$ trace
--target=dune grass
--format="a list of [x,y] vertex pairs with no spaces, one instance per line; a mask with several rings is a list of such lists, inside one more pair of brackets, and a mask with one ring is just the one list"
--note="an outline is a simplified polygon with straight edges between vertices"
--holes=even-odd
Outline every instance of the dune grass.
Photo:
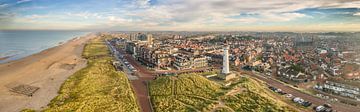
[[137,103],[136,98],[129,82],[126,76],[122,72],[117,72],[111,64],[112,57],[110,56],[109,51],[102,38],[96,38],[87,43],[84,49],[83,57],[88,59],[88,66],[78,71],[66,80],[59,91],[59,95],[52,100],[48,106],[44,111],[49,112],[66,112],[70,111],[87,112],[93,111],[95,112],[99,111],[120,112],[139,112],[140,109]]
[[213,102],[221,91],[220,89],[220,85],[211,82],[202,76],[189,74],[183,74],[185,75],[160,77],[150,82],[150,94],[152,102],[154,106],[154,110],[157,112],[172,111],[176,112],[193,111],[205,111],[209,105],[216,103],[217,102]]
[[[158,112],[171,111],[181,112],[186,111],[204,111],[227,112],[235,111],[238,112],[282,112],[295,111],[282,102],[272,98],[266,93],[264,88],[257,82],[251,79],[245,77],[239,78],[238,82],[230,87],[225,87],[215,82],[209,80],[200,75],[194,74],[183,74],[176,76],[168,76],[160,77],[150,82],[150,94],[151,98],[154,108],[154,110]],[[226,94],[231,91],[237,88],[241,88],[241,90],[234,94]]]

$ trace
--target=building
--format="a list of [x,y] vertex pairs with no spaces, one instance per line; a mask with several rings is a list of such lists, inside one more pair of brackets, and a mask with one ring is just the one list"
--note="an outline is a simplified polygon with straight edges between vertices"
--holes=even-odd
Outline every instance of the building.
[[347,97],[352,98],[356,100],[360,101],[360,88],[358,87],[352,86],[345,84],[329,81],[326,81],[321,87],[321,85],[317,85],[313,88],[317,89],[327,92],[333,93],[338,95]]
[[136,50],[137,43],[135,42],[127,42],[125,46],[126,53],[127,52],[130,54],[134,54]]
[[229,45],[225,42],[223,49],[223,65],[221,73],[217,76],[222,79],[227,81],[228,80],[232,79],[236,77],[236,74],[230,72],[229,63]]
[[148,34],[147,37],[148,46],[151,47],[153,46],[153,38],[152,34]]
[[171,58],[169,51],[165,49],[156,48],[148,47],[144,45],[136,47],[136,51],[137,57],[136,55],[137,60],[141,62],[150,67],[160,68],[164,67],[168,67],[171,66],[172,59]]
[[226,44],[225,43],[223,50],[223,65],[222,72],[220,73],[225,74],[229,74],[230,73],[229,66],[229,46]]
[[204,56],[201,55],[195,56],[183,54],[178,54],[174,56],[173,66],[178,70],[189,69],[194,68],[198,68],[207,67],[208,65],[208,58]]

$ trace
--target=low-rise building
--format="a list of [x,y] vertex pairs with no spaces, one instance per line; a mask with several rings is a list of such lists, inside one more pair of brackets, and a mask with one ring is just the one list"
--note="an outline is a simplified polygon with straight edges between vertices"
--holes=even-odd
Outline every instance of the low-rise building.
[[208,65],[208,58],[204,56],[200,55],[196,56],[194,56],[183,54],[178,54],[174,56],[174,60],[173,65],[176,69],[180,70],[184,69],[197,68],[207,67]]
[[358,87],[353,86],[345,84],[335,82],[331,81],[327,81],[322,85],[317,85],[313,88],[317,89],[327,92],[329,92],[340,95],[341,96],[349,97],[354,99],[360,101],[360,88]]

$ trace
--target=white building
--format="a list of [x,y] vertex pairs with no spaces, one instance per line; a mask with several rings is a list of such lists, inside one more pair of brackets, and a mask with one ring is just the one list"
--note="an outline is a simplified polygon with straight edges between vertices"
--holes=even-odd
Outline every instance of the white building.
[[228,54],[229,46],[226,44],[225,43],[223,50],[223,64],[222,73],[225,74],[229,74],[230,73],[229,66],[229,52]]

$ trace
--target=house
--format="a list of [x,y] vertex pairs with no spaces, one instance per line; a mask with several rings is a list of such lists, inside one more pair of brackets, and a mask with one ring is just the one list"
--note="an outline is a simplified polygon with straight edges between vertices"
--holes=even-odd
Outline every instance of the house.
[[360,101],[360,88],[358,87],[353,86],[341,83],[339,83],[331,81],[327,81],[322,85],[317,85],[313,87],[316,89],[322,90],[322,91],[331,93],[346,97],[352,98],[356,100]]

